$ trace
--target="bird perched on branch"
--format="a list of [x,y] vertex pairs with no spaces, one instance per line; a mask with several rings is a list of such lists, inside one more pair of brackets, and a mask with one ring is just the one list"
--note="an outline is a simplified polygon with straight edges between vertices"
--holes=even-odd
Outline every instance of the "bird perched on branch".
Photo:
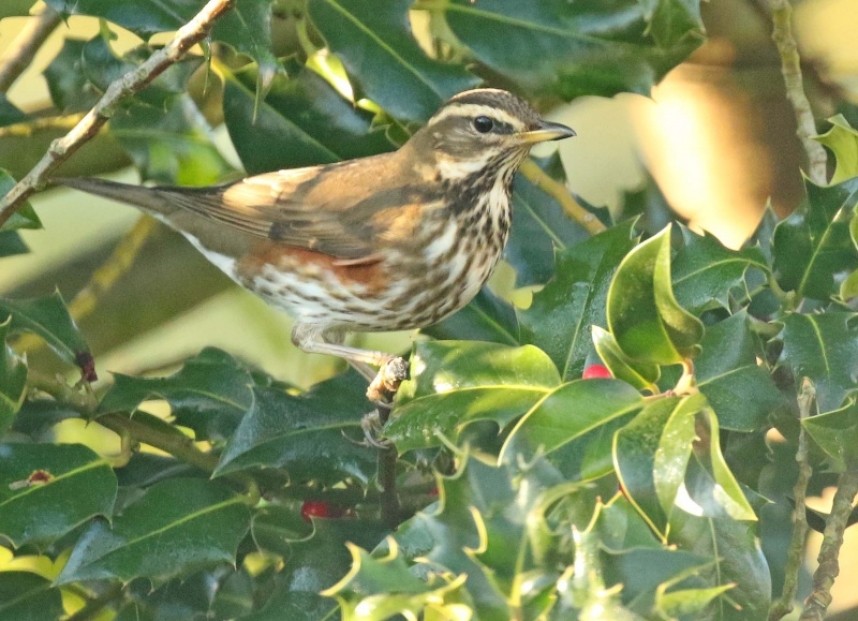
[[507,91],[492,89],[463,91],[448,101],[398,151],[338,163],[265,173],[220,186],[203,188],[143,187],[90,178],[60,179],[57,183],[139,207],[182,234],[212,262],[236,282],[294,317],[293,342],[304,351],[344,357],[372,381],[367,396],[375,401],[392,395],[407,373],[407,363],[397,356],[343,345],[344,333],[351,331],[385,331],[420,328],[432,325],[466,305],[485,283],[500,258],[509,233],[512,178],[534,144],[576,135],[570,127],[542,120],[529,104]]

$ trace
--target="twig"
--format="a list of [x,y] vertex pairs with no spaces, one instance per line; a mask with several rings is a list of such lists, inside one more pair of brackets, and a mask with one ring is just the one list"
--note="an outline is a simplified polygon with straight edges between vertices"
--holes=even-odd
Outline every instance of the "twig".
[[520,169],[523,175],[543,191],[560,203],[567,215],[579,224],[592,236],[602,232],[607,229],[598,218],[578,204],[564,184],[557,181],[550,176],[531,160],[526,160]]
[[7,50],[6,57],[0,66],[0,92],[6,93],[12,85],[31,63],[34,56],[44,42],[61,21],[60,15],[50,7],[46,5],[43,11],[36,17],[28,20],[26,24]]
[[797,135],[801,142],[806,154],[808,163],[808,176],[816,185],[825,185],[827,181],[827,156],[823,146],[813,139],[817,132],[810,104],[804,90],[800,62],[800,58],[791,27],[792,9],[789,0],[768,0],[773,24],[773,32],[772,37],[777,46],[781,61],[781,70],[785,83],[787,100],[792,104],[797,123]]
[[[381,522],[390,528],[394,528],[399,524],[401,508],[396,487],[396,467],[398,455],[395,447],[392,443],[389,447],[379,448],[377,462],[380,492]],[[382,426],[386,423],[389,418],[391,407],[387,405],[378,405],[379,420]]]
[[141,90],[165,70],[184,56],[187,51],[206,37],[213,25],[215,20],[232,8],[237,0],[210,0],[200,12],[190,21],[179,29],[173,39],[163,48],[152,54],[145,62],[110,84],[103,96],[75,127],[63,137],[53,141],[47,152],[28,174],[16,184],[0,202],[0,227],[25,201],[30,196],[46,182],[48,176],[75,151],[93,137],[114,113],[125,98]]
[[[802,566],[808,527],[806,516],[806,496],[807,488],[812,472],[808,456],[807,434],[804,426],[800,424],[797,452],[795,458],[798,464],[798,476],[793,489],[793,493],[795,505],[793,511],[793,529],[788,550],[788,555],[784,571],[784,581],[781,597],[771,604],[768,621],[777,621],[793,610],[799,575]],[[798,398],[799,412],[799,422],[811,416],[815,398],[815,388],[808,378],[804,378]]]
[[843,541],[844,532],[853,509],[853,502],[858,492],[858,472],[848,470],[839,476],[831,512],[827,521],[819,554],[817,559],[819,564],[813,576],[813,585],[811,593],[805,601],[805,608],[800,617],[800,621],[820,621],[825,618],[826,611],[832,600],[831,589],[840,570],[838,557]]

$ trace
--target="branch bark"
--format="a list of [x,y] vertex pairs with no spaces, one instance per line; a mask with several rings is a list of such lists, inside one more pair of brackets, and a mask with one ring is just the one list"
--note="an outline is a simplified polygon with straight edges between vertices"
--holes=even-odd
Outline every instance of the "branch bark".
[[781,60],[781,70],[785,84],[787,98],[793,108],[797,123],[797,134],[806,154],[808,165],[808,176],[816,185],[825,185],[827,181],[827,155],[822,145],[812,138],[817,132],[811,106],[804,90],[799,52],[792,31],[792,10],[789,0],[769,0],[773,26],[772,37],[776,44]]
[[63,137],[52,142],[48,151],[26,176],[19,181],[0,202],[0,227],[18,210],[31,195],[45,184],[49,175],[79,148],[98,133],[99,129],[109,120],[123,100],[144,88],[166,69],[179,60],[195,45],[206,37],[217,19],[233,7],[237,0],[210,0],[200,12],[177,32],[174,38],[163,48],[154,53],[142,64],[111,84],[101,98],[76,126]]
[[9,89],[31,63],[35,55],[45,41],[59,24],[61,20],[60,15],[50,7],[46,5],[43,11],[37,16],[29,20],[10,46],[0,67],[0,92],[6,93]]

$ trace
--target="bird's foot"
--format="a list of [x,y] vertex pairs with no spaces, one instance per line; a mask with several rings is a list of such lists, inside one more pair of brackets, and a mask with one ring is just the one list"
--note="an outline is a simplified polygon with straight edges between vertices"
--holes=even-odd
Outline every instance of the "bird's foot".
[[379,409],[375,409],[362,417],[361,422],[361,426],[364,437],[362,444],[381,450],[388,450],[393,444],[388,440],[382,439],[381,436],[383,425]]
[[409,373],[409,364],[403,357],[393,357],[388,360],[382,365],[377,374],[368,387],[366,395],[371,402],[389,404],[395,395],[402,381],[407,380]]

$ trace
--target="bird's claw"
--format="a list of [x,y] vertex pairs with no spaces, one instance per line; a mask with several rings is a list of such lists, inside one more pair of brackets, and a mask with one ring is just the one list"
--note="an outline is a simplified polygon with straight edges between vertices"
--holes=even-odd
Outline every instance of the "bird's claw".
[[366,395],[368,399],[372,402],[390,403],[393,397],[396,393],[402,381],[407,380],[409,373],[409,364],[403,357],[393,357],[384,363],[377,374],[368,387]]
[[361,420],[361,426],[364,437],[364,445],[383,450],[389,449],[393,444],[388,440],[379,439],[383,426],[380,416],[379,411],[376,409],[363,416]]

